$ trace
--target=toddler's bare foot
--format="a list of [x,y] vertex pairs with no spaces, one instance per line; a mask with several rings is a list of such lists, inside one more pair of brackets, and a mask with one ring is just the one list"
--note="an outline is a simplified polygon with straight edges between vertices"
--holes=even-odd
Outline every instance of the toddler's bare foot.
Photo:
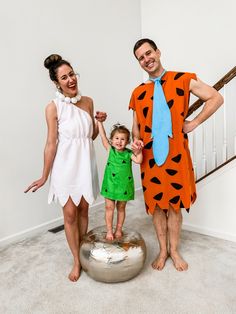
[[80,275],[80,272],[81,268],[80,263],[74,263],[73,267],[69,275],[68,274],[68,278],[73,282],[75,282],[79,279]]
[[112,230],[108,230],[106,236],[106,240],[112,241],[113,239],[114,241],[114,236]]
[[158,270],[162,270],[164,268],[166,261],[168,257],[168,256],[167,252],[160,252],[157,257],[153,262],[152,265],[153,269]]
[[120,239],[122,238],[123,234],[122,229],[116,229],[115,234],[115,238]]
[[171,251],[170,254],[170,256],[173,262],[174,266],[177,269],[175,270],[182,271],[186,271],[188,269],[188,265],[187,263],[180,255],[177,251]]

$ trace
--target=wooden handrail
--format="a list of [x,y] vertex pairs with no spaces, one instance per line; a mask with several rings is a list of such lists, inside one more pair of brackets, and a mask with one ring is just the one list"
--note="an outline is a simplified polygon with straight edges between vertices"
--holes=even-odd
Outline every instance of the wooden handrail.
[[[236,75],[236,66],[230,70],[227,74],[216,83],[213,87],[218,91],[226,84],[233,79]],[[188,117],[201,106],[204,102],[203,100],[199,99],[193,103],[190,107],[188,111],[187,117]]]
[[219,165],[219,166],[215,168],[211,171],[206,174],[207,175],[204,175],[195,181],[197,183],[204,179],[215,172],[221,168],[235,159],[236,159],[236,156],[233,156],[233,157],[229,159],[223,163]]

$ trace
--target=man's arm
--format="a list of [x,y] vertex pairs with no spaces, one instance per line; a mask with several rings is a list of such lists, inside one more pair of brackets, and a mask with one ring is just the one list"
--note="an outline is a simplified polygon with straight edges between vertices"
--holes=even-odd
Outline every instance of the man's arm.
[[183,131],[184,133],[188,133],[192,131],[199,125],[210,117],[223,103],[223,98],[218,91],[203,82],[198,78],[196,79],[198,80],[191,79],[190,84],[190,92],[205,102],[205,104],[202,110],[192,121],[188,121],[186,120],[183,127]]
[[144,146],[142,141],[140,140],[140,136],[138,124],[137,118],[136,111],[133,111],[133,119],[132,134],[133,142],[131,146],[134,154],[135,155],[139,154],[140,150],[142,150],[143,146]]

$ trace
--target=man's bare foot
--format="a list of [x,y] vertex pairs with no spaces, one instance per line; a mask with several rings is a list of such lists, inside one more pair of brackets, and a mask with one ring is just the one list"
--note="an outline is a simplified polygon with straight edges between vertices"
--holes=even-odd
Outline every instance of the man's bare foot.
[[162,270],[164,268],[166,261],[168,257],[168,256],[167,252],[160,252],[157,257],[153,262],[152,265],[153,269],[158,270]]
[[186,271],[188,269],[188,265],[185,261],[180,255],[177,251],[171,251],[170,254],[170,256],[173,262],[174,266],[177,269],[175,270],[182,271]]
[[115,238],[120,239],[121,239],[123,235],[122,230],[123,229],[116,229],[115,234]]
[[113,239],[114,241],[114,236],[112,230],[108,230],[106,236],[106,240],[112,241]]
[[69,275],[68,274],[68,278],[73,282],[75,282],[79,279],[80,275],[80,272],[81,268],[80,263],[75,263]]

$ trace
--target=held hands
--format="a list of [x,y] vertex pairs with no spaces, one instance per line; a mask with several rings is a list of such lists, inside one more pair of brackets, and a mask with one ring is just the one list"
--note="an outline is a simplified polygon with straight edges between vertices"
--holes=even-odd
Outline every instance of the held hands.
[[104,122],[106,120],[107,116],[106,112],[104,112],[96,111],[95,119],[100,122]]
[[137,155],[141,153],[144,146],[143,141],[135,139],[132,144],[131,146],[132,152],[133,150],[134,155]]
[[45,184],[46,180],[47,179],[41,178],[38,180],[33,182],[24,192],[25,193],[26,193],[32,189],[32,192],[35,192],[36,191]]

